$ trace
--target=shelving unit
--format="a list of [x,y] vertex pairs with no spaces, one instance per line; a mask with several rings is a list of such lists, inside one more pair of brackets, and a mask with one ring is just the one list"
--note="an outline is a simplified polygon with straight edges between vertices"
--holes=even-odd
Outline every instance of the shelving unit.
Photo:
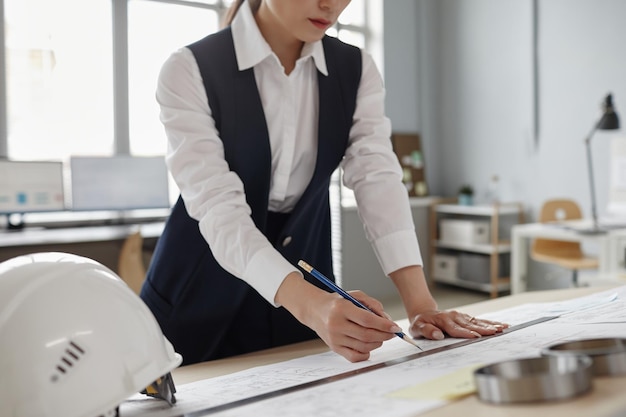
[[[499,293],[511,290],[508,263],[511,251],[510,232],[512,225],[524,223],[524,215],[522,203],[513,202],[490,205],[475,205],[469,206],[445,203],[439,203],[431,205],[430,222],[430,263],[431,277],[433,281],[454,285],[474,290],[490,293],[492,298],[497,297]],[[443,219],[463,220],[466,225],[488,225],[489,233],[484,242],[477,242],[465,237],[454,240],[449,239],[441,240],[441,227]],[[468,279],[466,275],[470,273],[470,268],[464,269],[464,265],[486,265],[485,275],[479,273],[476,279],[476,268],[471,268],[473,279]],[[437,262],[449,262],[449,269],[443,273]]]

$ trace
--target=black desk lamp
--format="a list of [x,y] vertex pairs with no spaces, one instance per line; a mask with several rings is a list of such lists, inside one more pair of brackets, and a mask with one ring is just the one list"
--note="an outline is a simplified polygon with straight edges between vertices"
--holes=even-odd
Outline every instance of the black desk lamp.
[[593,173],[591,147],[591,140],[594,134],[598,130],[615,130],[619,129],[619,118],[613,106],[612,94],[608,94],[605,98],[603,104],[603,113],[601,117],[588,135],[585,140],[591,196],[591,204],[593,224],[591,229],[581,230],[581,232],[591,234],[597,234],[606,232],[598,225],[598,220],[596,203],[595,186]]

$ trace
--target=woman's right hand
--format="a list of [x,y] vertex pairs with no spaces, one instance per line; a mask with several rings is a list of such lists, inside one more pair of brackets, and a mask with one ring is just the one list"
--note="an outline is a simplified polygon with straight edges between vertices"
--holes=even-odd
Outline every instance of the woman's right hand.
[[341,355],[351,362],[357,362],[369,359],[371,351],[381,346],[383,342],[392,338],[403,330],[387,316],[380,302],[360,291],[350,291],[351,295],[372,310],[374,313],[358,307],[338,294],[327,292],[307,282],[297,273],[292,273],[283,281],[276,295],[276,303],[282,305],[302,323],[313,329],[324,342],[335,352]]

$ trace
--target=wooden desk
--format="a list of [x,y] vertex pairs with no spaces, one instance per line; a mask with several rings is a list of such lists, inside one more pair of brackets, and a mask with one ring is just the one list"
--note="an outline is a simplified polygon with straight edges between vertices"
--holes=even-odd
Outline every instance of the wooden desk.
[[598,245],[598,252],[599,264],[598,273],[609,279],[617,279],[620,259],[625,254],[619,252],[618,247],[623,247],[626,233],[626,229],[615,229],[602,234],[586,234],[562,227],[539,223],[529,223],[513,226],[511,242],[512,247],[511,258],[511,293],[515,294],[527,291],[528,280],[527,273],[529,254],[529,244],[532,239],[540,238],[579,242],[583,243],[588,242]]
[[[590,416],[613,417],[626,415],[626,376],[621,377],[594,378],[594,389],[589,393],[577,398],[561,402],[538,404],[497,406],[483,403],[474,395],[419,415],[430,417],[457,417],[463,415],[497,417],[527,417],[535,413],[552,417]],[[179,385],[235,372],[252,367],[275,363],[299,357],[325,352],[329,349],[321,341],[316,340],[239,356],[235,357],[182,367],[173,371],[174,382]],[[469,314],[477,315],[527,303],[565,300],[608,289],[609,287],[593,287],[520,293],[457,308]]]
[[[119,252],[125,239],[134,232],[140,231],[146,245],[154,244],[163,231],[164,223],[163,221],[148,223],[71,227],[57,228],[26,228],[22,230],[0,232],[0,262],[22,255],[31,253],[55,251],[71,253],[93,259],[117,272]],[[146,266],[149,257],[146,253]]]

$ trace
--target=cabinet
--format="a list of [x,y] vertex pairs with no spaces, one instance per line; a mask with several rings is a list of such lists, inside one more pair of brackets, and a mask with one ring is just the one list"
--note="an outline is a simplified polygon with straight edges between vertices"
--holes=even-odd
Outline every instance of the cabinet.
[[501,292],[510,291],[510,258],[511,246],[510,242],[512,225],[525,222],[522,203],[502,203],[491,205],[477,205],[467,206],[455,204],[438,203],[431,206],[430,219],[430,276],[432,281],[444,283],[489,293],[493,299]]

